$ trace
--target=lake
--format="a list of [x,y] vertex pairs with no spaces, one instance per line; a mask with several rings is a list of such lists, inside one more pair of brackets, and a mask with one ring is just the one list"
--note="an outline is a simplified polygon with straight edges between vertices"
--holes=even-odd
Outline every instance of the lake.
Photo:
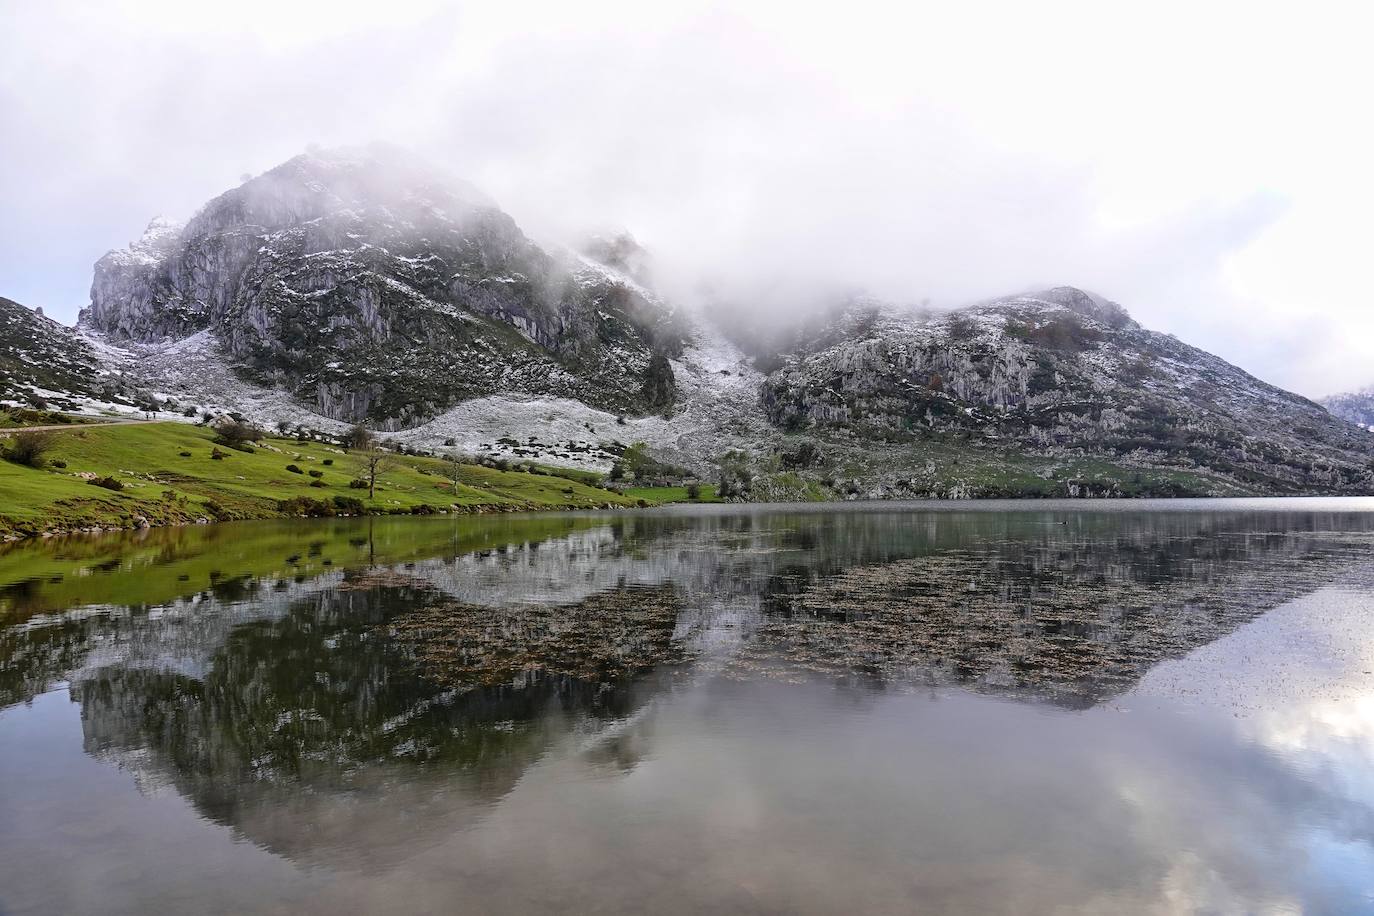
[[695,913],[1374,912],[1374,499],[715,506],[632,512],[236,523],[61,539],[0,547],[0,913]]

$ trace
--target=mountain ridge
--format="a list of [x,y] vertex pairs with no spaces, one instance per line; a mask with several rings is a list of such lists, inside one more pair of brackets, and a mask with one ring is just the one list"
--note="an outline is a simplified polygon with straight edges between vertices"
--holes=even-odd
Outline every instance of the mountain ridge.
[[1368,429],[1374,430],[1374,385],[1359,390],[1331,395],[1322,398],[1317,401],[1333,415]]
[[[594,237],[579,251],[541,248],[487,197],[401,151],[371,149],[301,155],[212,199],[184,225],[155,218],[139,240],[98,260],[80,334],[151,398],[190,412],[233,410],[263,423],[292,422],[335,434],[360,421],[409,447],[522,457],[605,470],[628,443],[641,442],[664,461],[705,474],[730,465],[741,497],[1374,493],[1374,437],[1311,401],[1268,384],[1216,356],[1141,326],[1119,303],[1070,286],[997,298],[942,313],[858,297],[784,333],[752,334],[746,321],[719,326],[707,316],[679,309],[652,290],[646,254],[628,234]],[[747,303],[735,303],[725,314],[748,315]]]
[[461,193],[411,160],[314,154],[301,155],[212,200],[178,231],[162,225],[124,252],[112,252],[96,263],[91,305],[81,323],[119,343],[144,344],[180,340],[207,329],[246,377],[264,385],[287,388],[323,415],[346,422],[369,421],[386,430],[413,424],[463,400],[498,391],[570,395],[605,408],[643,413],[665,407],[673,386],[663,358],[681,345],[670,315],[646,302],[637,290],[579,259],[554,257],[527,240],[511,218],[473,192]]

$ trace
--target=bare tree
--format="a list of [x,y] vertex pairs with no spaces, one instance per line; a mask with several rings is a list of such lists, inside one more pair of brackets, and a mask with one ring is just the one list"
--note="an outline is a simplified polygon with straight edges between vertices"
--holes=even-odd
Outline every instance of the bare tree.
[[461,473],[463,468],[463,464],[455,458],[451,456],[446,456],[445,461],[445,476],[451,486],[451,495],[456,499],[458,488],[461,482]]
[[379,473],[394,465],[396,460],[393,454],[374,446],[367,451],[364,456],[368,471],[369,499],[374,499],[376,482]]

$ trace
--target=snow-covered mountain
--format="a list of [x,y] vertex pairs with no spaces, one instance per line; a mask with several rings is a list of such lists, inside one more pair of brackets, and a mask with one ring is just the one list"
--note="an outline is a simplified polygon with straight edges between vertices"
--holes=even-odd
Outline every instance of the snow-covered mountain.
[[726,456],[754,482],[752,497],[905,496],[1314,493],[1374,493],[1374,435],[1173,337],[1144,329],[1119,305],[1071,287],[1013,296],[939,314],[860,299],[784,332],[753,333],[748,319],[726,324],[675,306],[653,291],[645,252],[626,236],[596,238],[577,251],[540,248],[487,197],[407,154],[388,148],[304,154],[212,200],[184,226],[156,219],[138,242],[99,260],[80,334],[65,332],[105,368],[172,412],[237,411],[267,426],[282,422],[336,432],[360,420],[402,444],[605,469],[623,444],[643,442],[662,459],[710,474]]
[[764,383],[762,397],[771,421],[782,429],[839,429],[854,437],[895,447],[918,441],[970,442],[1022,451],[1101,455],[1161,467],[1202,468],[1267,492],[1370,489],[1374,438],[1349,423],[1333,418],[1319,404],[1264,383],[1223,360],[1166,335],[1144,329],[1119,305],[1071,287],[1003,298],[946,314],[920,315],[870,305],[847,312],[818,348],[794,353]]
[[1332,415],[1374,431],[1374,385],[1361,390],[1333,395],[1321,399],[1320,402]]
[[264,386],[282,388],[323,417],[396,429],[423,422],[459,402],[499,392],[572,398],[611,411],[643,414],[672,407],[675,382],[667,359],[681,352],[682,336],[672,311],[611,266],[569,253],[548,254],[524,236],[512,219],[476,191],[397,149],[374,148],[302,155],[209,201],[184,227],[158,218],[129,249],[109,253],[96,264],[89,308],[80,322],[117,343],[145,345],[186,339],[202,331],[243,377]]

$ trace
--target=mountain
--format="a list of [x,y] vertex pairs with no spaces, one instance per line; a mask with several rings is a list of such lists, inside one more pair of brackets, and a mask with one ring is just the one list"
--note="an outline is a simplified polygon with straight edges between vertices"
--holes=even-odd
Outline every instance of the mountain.
[[12,300],[0,297],[0,400],[23,406],[76,410],[98,403],[131,405],[135,394],[131,385],[110,368],[108,355],[99,351],[96,344],[69,328]]
[[1201,472],[1262,493],[1368,492],[1374,484],[1374,436],[1329,415],[1320,405],[1262,382],[1221,359],[1166,335],[1144,329],[1119,305],[1075,288],[1058,288],[1039,293],[1002,298],[949,313],[929,315],[864,304],[846,313],[818,343],[789,354],[763,384],[762,399],[772,424],[787,430],[836,433],[898,452],[909,444],[937,442],[1044,456],[1100,456],[1134,466]]
[[540,247],[486,196],[403,151],[371,148],[307,153],[218,196],[184,225],[155,219],[140,240],[99,260],[78,338],[100,346],[103,359],[177,411],[237,411],[262,424],[290,423],[335,433],[361,421],[402,445],[605,469],[634,442],[664,464],[714,476],[725,465],[732,493],[748,498],[1302,494],[1374,492],[1374,436],[1312,402],[1262,382],[1215,356],[1140,326],[1120,305],[1069,286],[989,301],[947,313],[854,299],[784,330],[756,323],[747,302],[730,303],[712,316],[678,309],[652,290],[648,254],[626,234],[595,236],[577,251]]
[[420,422],[463,400],[498,392],[567,397],[610,411],[642,414],[671,408],[675,382],[667,359],[680,353],[683,339],[672,310],[613,267],[569,253],[549,254],[525,237],[512,219],[478,192],[395,148],[371,147],[365,150],[304,154],[211,200],[183,227],[159,218],[126,250],[110,252],[96,264],[89,308],[80,322],[117,343],[138,345],[180,340],[204,331],[243,379],[284,389],[325,417],[393,430]]
[[1358,391],[1333,395],[1319,400],[1321,404],[1334,416],[1369,429],[1374,430],[1374,386]]

